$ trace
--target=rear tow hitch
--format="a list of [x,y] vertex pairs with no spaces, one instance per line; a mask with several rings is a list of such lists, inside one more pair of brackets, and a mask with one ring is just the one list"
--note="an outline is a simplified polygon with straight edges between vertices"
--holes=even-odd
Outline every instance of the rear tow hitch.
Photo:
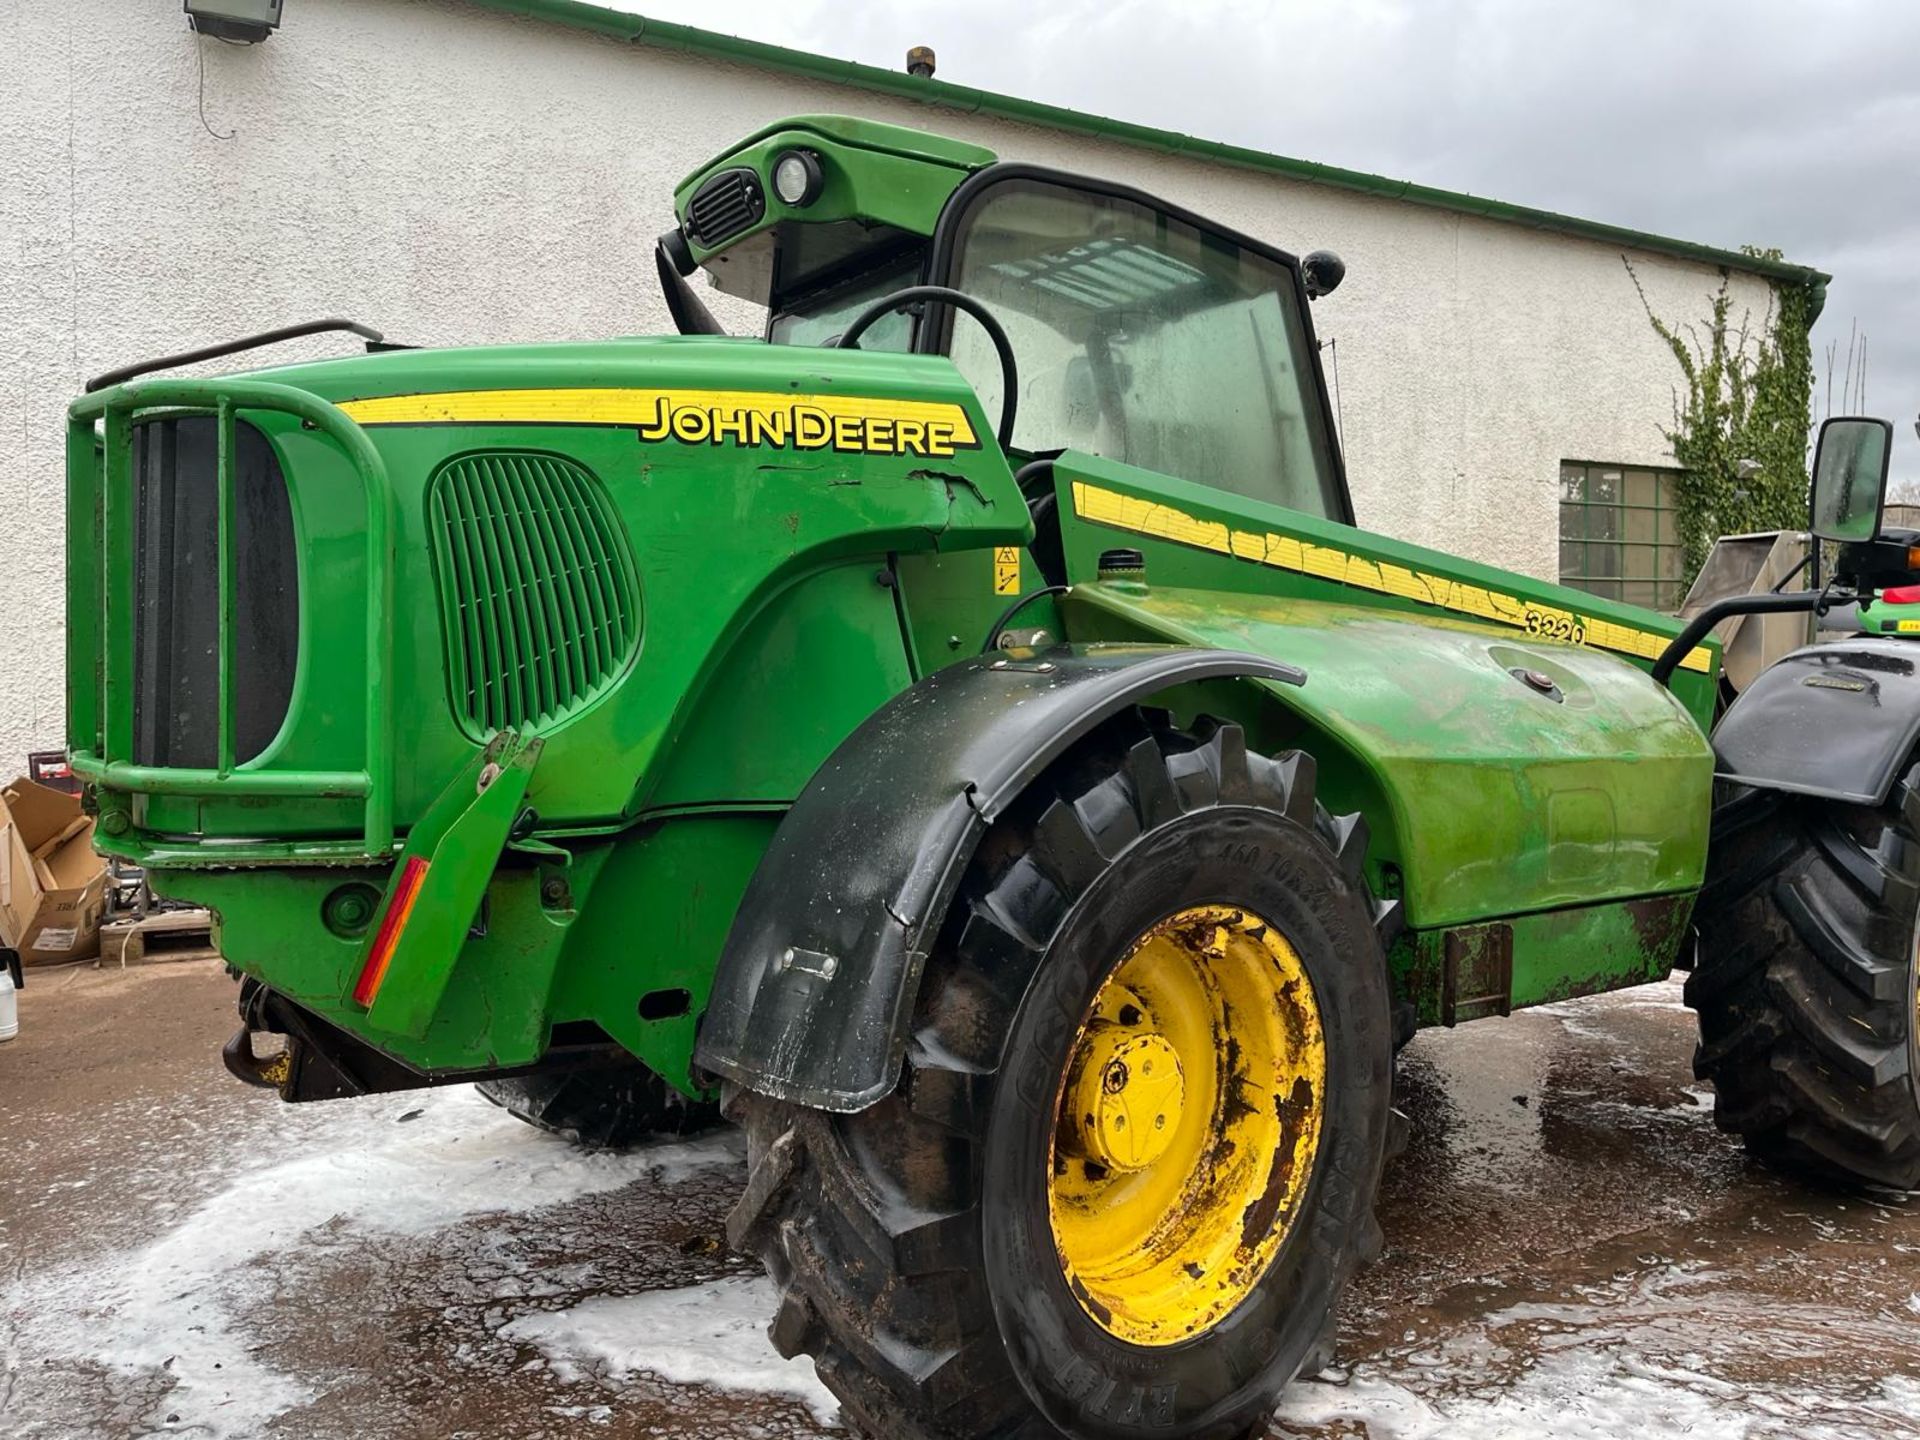
[[[238,1003],[241,1026],[222,1048],[222,1059],[229,1072],[248,1085],[277,1091],[284,1101],[299,1102],[340,1098],[422,1087],[436,1082],[433,1078],[410,1069],[248,976],[243,980]],[[260,1035],[284,1036],[284,1048],[266,1056],[259,1053],[255,1042]]]
[[270,1056],[261,1056],[254,1051],[254,1031],[244,1023],[226,1043],[222,1050],[222,1059],[228,1071],[239,1080],[251,1086],[278,1091],[282,1090],[292,1071],[291,1040],[286,1048]]
[[[317,1101],[548,1072],[627,1061],[631,1058],[604,1037],[575,1043],[554,1043],[538,1063],[480,1071],[427,1073],[409,1067],[249,976],[242,981],[238,1004],[241,1026],[222,1048],[222,1060],[231,1075],[251,1086],[275,1091],[287,1102]],[[284,1047],[264,1056],[256,1045],[261,1035],[284,1037]]]

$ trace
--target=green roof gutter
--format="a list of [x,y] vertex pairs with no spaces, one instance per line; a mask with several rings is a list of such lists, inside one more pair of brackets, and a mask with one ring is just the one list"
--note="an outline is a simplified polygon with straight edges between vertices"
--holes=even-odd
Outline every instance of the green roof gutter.
[[1814,292],[1814,316],[1818,314],[1830,276],[1818,270],[1529,207],[1268,153],[992,92],[658,20],[578,0],[468,0],[483,8],[546,20],[634,44],[784,72],[924,104],[1048,127],[1302,181],[1664,255],[1807,287]]

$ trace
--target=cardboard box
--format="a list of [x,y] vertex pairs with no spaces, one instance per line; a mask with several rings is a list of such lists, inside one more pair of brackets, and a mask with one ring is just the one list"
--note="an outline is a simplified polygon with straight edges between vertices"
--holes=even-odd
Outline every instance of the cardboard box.
[[82,813],[78,797],[21,778],[0,790],[0,943],[18,951],[27,965],[58,963],[96,956],[107,875],[106,862],[92,850],[93,820]]

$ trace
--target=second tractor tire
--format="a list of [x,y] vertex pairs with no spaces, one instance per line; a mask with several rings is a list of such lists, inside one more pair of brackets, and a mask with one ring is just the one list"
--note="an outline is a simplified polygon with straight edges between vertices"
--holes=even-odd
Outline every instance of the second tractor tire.
[[1694,1071],[1716,1091],[1715,1121],[1768,1163],[1823,1179],[1902,1189],[1920,1188],[1920,1037],[1916,1036],[1916,944],[1920,939],[1920,766],[1914,766],[1878,808],[1758,790],[1740,792],[1716,811],[1706,886],[1695,909],[1700,948],[1685,993],[1701,1024]]
[[[1391,1007],[1376,908],[1359,874],[1366,827],[1356,816],[1336,822],[1314,803],[1312,758],[1249,755],[1238,727],[1209,725],[1189,737],[1132,716],[1070,753],[981,844],[923,977],[904,1073],[893,1095],[857,1115],[830,1114],[735,1089],[726,1103],[748,1132],[750,1180],[728,1227],[732,1243],[762,1259],[782,1296],[770,1336],[784,1355],[810,1354],[851,1422],[886,1440],[1237,1439],[1260,1428],[1289,1380],[1329,1362],[1335,1310],[1350,1275],[1381,1248],[1373,1205],[1390,1129]],[[1222,1117],[1274,1142],[1251,1204],[1219,1182],[1185,1180],[1192,1213],[1140,1197],[1175,1147]],[[1266,955],[1279,956],[1271,1006],[1219,977],[1263,974]],[[1237,1163],[1230,1143],[1189,1169],[1167,1159],[1170,1175],[1229,1176]],[[1156,1248],[1168,1227],[1191,1223],[1194,1249],[1170,1252],[1188,1274],[1169,1273]],[[1180,1007],[1181,994],[1213,995],[1210,1029]],[[1230,1195],[1225,1240],[1205,1223],[1218,1197]],[[1137,1263],[1125,1253],[1126,1216],[1142,1228]],[[1082,1119],[1082,1096],[1092,1139],[1062,1140]],[[1258,1255],[1258,1263],[1213,1264],[1220,1254]],[[1260,1092],[1244,1074],[1286,1078]],[[1311,1002],[1310,1026],[1289,1008]]]

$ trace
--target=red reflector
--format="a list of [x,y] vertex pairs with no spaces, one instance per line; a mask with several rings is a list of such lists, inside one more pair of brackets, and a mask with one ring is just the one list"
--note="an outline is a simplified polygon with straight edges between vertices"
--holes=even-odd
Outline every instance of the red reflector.
[[392,902],[381,922],[368,957],[354,989],[352,999],[360,1006],[370,1006],[384,979],[393,953],[403,932],[430,863],[417,855],[406,859]]
[[1881,592],[1880,599],[1886,603],[1899,604],[1920,603],[1920,584],[1887,588]]

